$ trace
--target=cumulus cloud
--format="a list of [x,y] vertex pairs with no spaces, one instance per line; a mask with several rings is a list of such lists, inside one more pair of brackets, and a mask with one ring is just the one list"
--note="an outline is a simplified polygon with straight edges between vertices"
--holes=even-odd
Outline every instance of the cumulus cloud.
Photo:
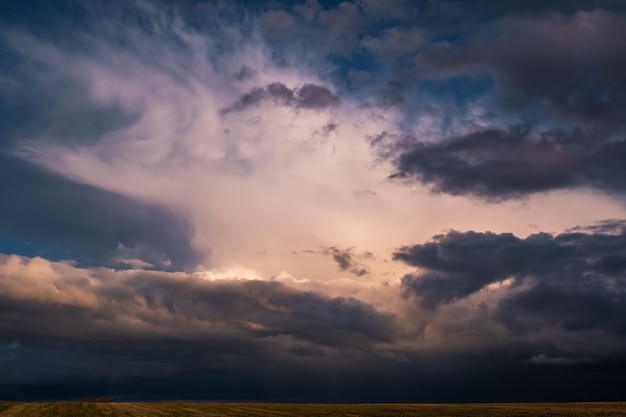
[[[227,274],[220,280],[205,272],[192,274],[142,271],[116,271],[108,269],[83,269],[61,262],[53,262],[40,258],[26,258],[15,255],[1,255],[1,295],[7,302],[21,300],[33,302],[52,310],[62,306],[87,308],[85,322],[77,323],[83,326],[98,325],[90,322],[90,314],[101,315],[106,310],[111,324],[116,323],[123,326],[132,316],[139,320],[136,324],[137,331],[153,332],[146,324],[161,326],[164,331],[175,331],[172,325],[179,323],[192,331],[196,325],[215,331],[227,331],[230,327],[263,335],[290,335],[305,341],[336,347],[351,340],[346,335],[353,334],[356,344],[369,339],[373,342],[391,342],[395,339],[393,319],[391,315],[379,312],[367,304],[351,297],[327,297],[318,292],[297,289],[297,285],[286,286],[279,281],[269,281],[242,278],[236,274]],[[64,331],[58,330],[58,334],[71,335],[71,328]],[[58,326],[66,326],[59,321]],[[22,331],[27,332],[27,325]]]

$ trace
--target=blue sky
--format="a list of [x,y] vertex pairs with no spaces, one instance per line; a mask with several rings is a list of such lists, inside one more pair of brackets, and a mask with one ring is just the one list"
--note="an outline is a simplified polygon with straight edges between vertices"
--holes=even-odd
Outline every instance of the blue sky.
[[625,364],[626,190],[626,46],[624,5],[620,1],[476,2],[448,1],[243,2],[146,0],[126,2],[4,2],[0,9],[0,301],[0,397],[12,399],[55,399],[106,396],[122,399],[206,399],[324,401],[495,401],[624,399],[619,389]]

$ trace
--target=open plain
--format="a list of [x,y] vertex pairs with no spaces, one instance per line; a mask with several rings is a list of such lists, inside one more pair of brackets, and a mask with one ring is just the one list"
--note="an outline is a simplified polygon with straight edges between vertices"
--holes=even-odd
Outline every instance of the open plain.
[[0,417],[75,417],[82,416],[165,417],[204,416],[225,417],[244,416],[248,417],[265,416],[326,416],[363,417],[401,416],[432,417],[463,416],[500,417],[522,417],[537,416],[558,417],[626,416],[626,402],[598,403],[537,403],[515,404],[305,404],[247,403],[196,403],[178,402],[156,403],[88,402],[62,402],[16,403],[0,402]]

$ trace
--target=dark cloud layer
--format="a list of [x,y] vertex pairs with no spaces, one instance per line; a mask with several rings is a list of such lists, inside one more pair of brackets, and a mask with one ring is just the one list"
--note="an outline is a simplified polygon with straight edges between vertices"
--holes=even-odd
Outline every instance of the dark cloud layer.
[[[607,357],[585,351],[589,342],[570,347],[568,352],[531,337],[516,339],[515,334],[534,335],[538,329],[529,324],[551,325],[567,316],[574,319],[585,315],[585,301],[561,299],[561,307],[552,310],[537,304],[526,305],[524,298],[513,298],[497,313],[507,318],[510,313],[527,326],[520,331],[519,324],[502,321],[512,331],[505,339],[489,336],[493,318],[480,309],[479,326],[470,330],[479,334],[481,343],[468,351],[461,347],[409,349],[412,339],[403,333],[397,317],[378,311],[369,304],[350,298],[324,296],[273,282],[251,281],[207,281],[195,275],[75,268],[66,264],[51,264],[44,260],[3,256],[0,277],[0,396],[18,399],[57,399],[109,396],[119,399],[245,399],[327,401],[432,401],[618,399],[626,356],[615,352]],[[624,325],[611,304],[602,314],[607,323],[593,327],[602,330]],[[442,329],[462,344],[465,335]],[[589,247],[613,245],[590,238]],[[583,328],[567,325],[558,331],[575,332]],[[606,334],[596,333],[594,343],[606,342]],[[578,309],[566,309],[568,301]],[[558,339],[558,333],[552,333],[550,340]],[[622,337],[623,330],[611,333]]]

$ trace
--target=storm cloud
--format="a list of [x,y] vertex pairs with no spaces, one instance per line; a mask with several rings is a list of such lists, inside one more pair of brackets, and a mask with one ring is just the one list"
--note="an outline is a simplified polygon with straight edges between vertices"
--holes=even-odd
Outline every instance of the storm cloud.
[[509,233],[469,232],[452,231],[435,237],[428,243],[401,248],[393,257],[419,269],[404,276],[401,284],[405,297],[416,304],[422,313],[431,317],[422,331],[425,336],[438,340],[439,348],[445,351],[452,345],[466,344],[466,349],[508,355],[514,363],[554,370],[547,373],[559,373],[558,369],[578,369],[623,368],[624,352],[621,346],[626,339],[625,304],[626,265],[624,253],[626,235],[623,221],[599,224],[600,229],[558,234],[538,233],[522,238]]
[[[53,263],[42,258],[0,257],[0,297],[3,308],[1,332],[7,351],[18,355],[2,365],[8,366],[27,357],[32,350],[44,350],[45,355],[62,355],[57,360],[63,362],[77,356],[75,366],[62,370],[56,359],[35,373],[30,373],[30,367],[10,367],[3,375],[0,385],[5,386],[25,381],[41,384],[72,378],[77,366],[91,373],[93,378],[111,378],[132,379],[135,372],[141,372],[143,377],[182,372],[190,366],[218,372],[221,367],[235,369],[255,361],[280,363],[282,355],[291,355],[292,350],[298,358],[329,356],[341,363],[345,350],[375,355],[379,347],[392,343],[398,337],[394,318],[354,298],[330,297],[289,287],[279,282],[240,280],[208,280],[203,274],[193,274],[77,268],[65,263]],[[111,370],[98,364],[115,361],[116,366]],[[64,354],[56,349],[61,345],[68,346]]]
[[[0,394],[22,399],[47,398],[75,398],[106,394],[118,399],[155,398],[297,399],[349,399],[356,401],[390,398],[397,400],[419,399],[444,400],[451,398],[570,398],[572,392],[582,395],[580,388],[566,383],[567,379],[584,374],[589,380],[618,382],[613,373],[606,373],[607,366],[623,366],[624,353],[613,340],[624,339],[619,303],[614,302],[603,308],[595,304],[608,294],[601,286],[589,294],[584,284],[573,298],[572,286],[555,282],[550,287],[563,292],[555,310],[554,295],[544,289],[530,289],[543,295],[510,290],[492,312],[489,307],[473,308],[466,306],[458,313],[444,305],[439,317],[430,317],[432,335],[417,339],[401,327],[400,316],[378,310],[369,304],[350,297],[335,297],[307,290],[305,283],[215,278],[206,273],[193,274],[77,268],[69,264],[11,255],[2,257],[0,271],[1,328],[0,357]],[[511,379],[487,395],[484,389],[510,371],[536,382],[537,390],[516,392],[521,386]],[[406,388],[416,377],[429,383],[418,383],[420,394]],[[616,398],[615,390],[609,389],[602,394],[592,391],[597,398]],[[586,325],[563,323],[563,319],[590,319]],[[454,338],[457,344],[438,345],[437,337]],[[547,395],[542,390],[557,381],[559,388]],[[597,241],[598,236],[591,236],[590,246],[610,246]],[[497,337],[492,333],[498,323],[506,330]],[[577,340],[573,346],[561,345],[560,340]],[[547,340],[543,334],[546,328],[555,329]],[[459,333],[459,325],[471,333]],[[467,354],[467,343],[475,353]]]

